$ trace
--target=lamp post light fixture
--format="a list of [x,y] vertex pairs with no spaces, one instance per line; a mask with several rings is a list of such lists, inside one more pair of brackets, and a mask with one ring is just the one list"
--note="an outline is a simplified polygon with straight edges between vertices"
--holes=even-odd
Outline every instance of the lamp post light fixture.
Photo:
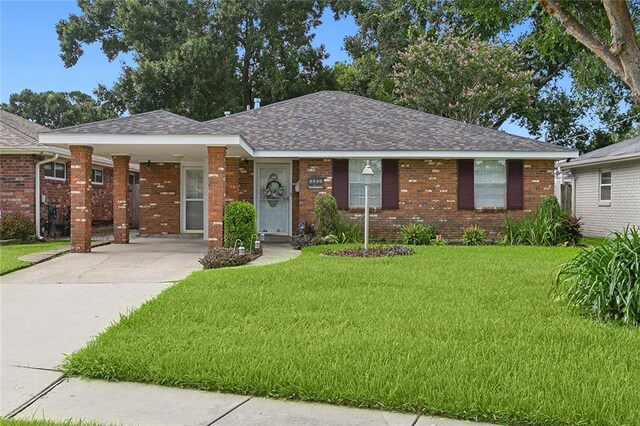
[[372,182],[374,174],[374,172],[370,165],[369,160],[367,160],[364,168],[362,172],[362,175],[365,188],[365,222],[364,243],[364,247],[365,255],[368,251],[369,235],[369,186]]

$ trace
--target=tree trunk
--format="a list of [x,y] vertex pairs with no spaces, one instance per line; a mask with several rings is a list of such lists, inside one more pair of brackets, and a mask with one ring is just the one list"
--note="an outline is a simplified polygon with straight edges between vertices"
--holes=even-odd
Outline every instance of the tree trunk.
[[563,7],[561,0],[537,0],[546,11],[560,21],[568,33],[603,61],[616,77],[622,81],[631,89],[634,103],[640,105],[640,48],[637,41],[637,35],[631,17],[627,0],[602,0],[603,6],[610,23],[612,40],[611,45],[608,45]]

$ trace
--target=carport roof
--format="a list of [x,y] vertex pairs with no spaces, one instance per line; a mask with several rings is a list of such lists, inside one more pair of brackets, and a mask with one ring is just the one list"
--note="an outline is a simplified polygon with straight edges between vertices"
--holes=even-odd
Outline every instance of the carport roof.
[[136,114],[130,116],[89,123],[52,130],[51,133],[79,134],[113,134],[117,135],[121,134],[136,135],[212,135],[211,129],[202,123],[164,110],[156,110],[149,112]]

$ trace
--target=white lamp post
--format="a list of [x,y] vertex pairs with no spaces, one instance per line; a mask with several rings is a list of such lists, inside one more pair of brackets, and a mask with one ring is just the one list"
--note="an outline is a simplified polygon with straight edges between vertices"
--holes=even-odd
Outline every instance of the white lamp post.
[[374,172],[369,163],[368,159],[364,168],[362,172],[362,175],[365,188],[365,226],[364,243],[364,247],[365,253],[368,252],[369,232],[369,185],[372,183]]

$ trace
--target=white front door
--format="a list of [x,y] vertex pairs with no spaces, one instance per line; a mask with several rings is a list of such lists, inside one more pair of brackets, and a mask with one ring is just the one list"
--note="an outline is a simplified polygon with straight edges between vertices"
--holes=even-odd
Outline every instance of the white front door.
[[183,167],[183,189],[182,187],[183,199],[182,232],[203,232],[204,228],[204,172],[203,167]]
[[256,164],[257,172],[256,191],[255,198],[257,202],[258,231],[261,233],[290,235],[290,176],[291,166],[289,163],[283,164],[261,164]]

